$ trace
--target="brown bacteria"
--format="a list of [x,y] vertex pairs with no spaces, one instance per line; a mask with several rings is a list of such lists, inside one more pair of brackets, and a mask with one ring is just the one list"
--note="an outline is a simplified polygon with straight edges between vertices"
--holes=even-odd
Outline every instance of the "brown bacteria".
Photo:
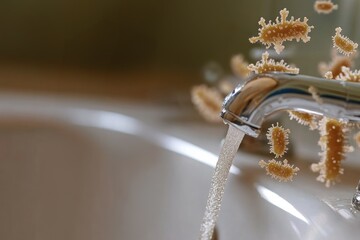
[[287,181],[292,181],[293,177],[296,175],[299,170],[299,168],[289,164],[287,163],[289,162],[285,159],[284,161],[277,161],[273,159],[267,162],[263,160],[260,161],[259,164],[261,168],[265,168],[267,175],[269,175],[273,178],[277,180],[286,182]]
[[321,159],[319,163],[310,165],[313,172],[319,172],[320,175],[318,176],[317,180],[321,182],[325,182],[325,186],[328,187],[333,184],[338,180],[340,174],[343,174],[343,170],[341,167],[341,163],[345,158],[345,153],[352,151],[352,147],[347,146],[346,142],[345,132],[347,131],[346,124],[341,122],[337,120],[324,117],[319,123],[320,129],[320,136],[319,145],[321,146],[322,152],[320,153]]
[[268,48],[273,44],[275,51],[279,54],[283,51],[284,47],[283,42],[286,41],[290,41],[294,40],[298,41],[302,40],[305,44],[307,42],[311,39],[308,35],[314,27],[307,24],[308,20],[305,16],[303,22],[299,18],[295,20],[292,16],[290,20],[286,20],[290,12],[285,8],[280,11],[280,15],[281,19],[276,18],[275,24],[270,21],[267,25],[265,19],[261,18],[259,22],[258,22],[261,27],[259,30],[259,35],[248,40],[252,43],[260,42]]
[[[277,161],[273,159],[267,162],[263,160],[260,161],[259,164],[261,168],[265,168],[267,175],[270,175],[271,177],[280,181],[292,181],[293,177],[296,175],[299,170],[299,168],[292,166],[294,165],[289,165],[287,160],[281,161]],[[270,153],[275,154],[275,158],[280,157],[284,155],[288,149],[287,148],[288,142],[289,144],[288,137],[291,130],[287,129],[286,130],[277,123],[276,126],[272,125],[268,130],[266,136],[269,141],[270,149]]]
[[237,54],[239,55],[236,55],[231,58],[230,65],[233,72],[237,77],[244,78],[248,76],[250,72],[250,70],[248,70],[248,64],[245,60],[244,58],[241,54]]
[[318,129],[317,128],[317,119],[315,115],[309,113],[297,111],[288,111],[290,119],[291,120],[296,120],[299,124],[307,126],[309,126],[310,130]]
[[336,78],[339,80],[347,81],[352,82],[360,82],[360,71],[358,70],[351,71],[350,69],[346,67],[342,67],[342,73]]
[[299,69],[294,67],[291,67],[282,60],[279,62],[274,61],[276,60],[270,59],[269,58],[269,54],[267,51],[262,54],[262,58],[261,61],[256,62],[256,64],[250,64],[248,67],[249,70],[252,71],[257,74],[262,73],[275,71],[280,72],[285,72],[289,73],[298,74],[299,73]]
[[332,12],[333,10],[337,10],[339,6],[331,2],[331,0],[316,0],[314,4],[314,9],[317,13],[321,14],[328,14]]
[[322,76],[323,76],[329,72],[331,72],[332,76],[328,78],[336,79],[342,72],[342,67],[347,67],[349,68],[353,66],[353,56],[355,55],[349,56],[345,56],[337,54],[336,50],[334,48],[331,55],[331,61],[327,64],[323,62],[319,64],[319,71]]
[[275,154],[275,158],[281,157],[286,153],[288,149],[287,146],[289,143],[288,138],[290,131],[291,130],[287,129],[286,130],[277,123],[277,125],[276,126],[272,125],[273,126],[269,128],[267,133],[266,136],[269,141],[270,149],[270,153],[271,153]]
[[215,89],[207,87],[206,85],[200,85],[198,86],[194,86],[191,91],[191,98],[193,103],[203,118],[209,122],[218,123],[222,122],[220,115],[220,113],[222,106],[223,98],[219,91]]
[[339,26],[338,28],[335,29],[335,34],[332,38],[333,42],[333,47],[337,49],[338,51],[339,52],[347,56],[356,53],[356,50],[359,44],[355,43],[347,37],[340,34],[342,30]]

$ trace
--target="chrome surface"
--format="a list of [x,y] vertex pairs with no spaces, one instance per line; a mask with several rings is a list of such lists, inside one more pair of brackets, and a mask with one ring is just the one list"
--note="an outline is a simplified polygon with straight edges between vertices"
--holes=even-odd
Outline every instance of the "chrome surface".
[[[360,84],[356,83],[337,80],[332,80],[303,75],[273,72],[271,73],[252,75],[245,83],[238,86],[225,98],[221,115],[225,123],[233,125],[244,132],[248,135],[255,137],[259,135],[260,128],[265,118],[273,113],[283,110],[296,110],[325,116],[343,120],[360,122]],[[309,91],[310,87],[314,89],[319,98],[314,97]]]
[[360,180],[356,188],[356,191],[352,199],[352,205],[356,210],[360,211]]

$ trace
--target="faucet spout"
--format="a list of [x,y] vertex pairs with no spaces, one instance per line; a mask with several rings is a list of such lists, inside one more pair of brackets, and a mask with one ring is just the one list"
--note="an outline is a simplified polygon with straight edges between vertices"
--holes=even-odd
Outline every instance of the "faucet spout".
[[[238,86],[225,98],[221,115],[225,123],[232,125],[248,135],[255,137],[259,136],[261,125],[266,117],[276,112],[284,110],[295,110],[329,117],[351,122],[360,122],[360,83],[358,83],[307,76],[276,72],[252,75],[245,83]],[[316,98],[312,93],[316,90]],[[313,89],[309,92],[309,88]]]

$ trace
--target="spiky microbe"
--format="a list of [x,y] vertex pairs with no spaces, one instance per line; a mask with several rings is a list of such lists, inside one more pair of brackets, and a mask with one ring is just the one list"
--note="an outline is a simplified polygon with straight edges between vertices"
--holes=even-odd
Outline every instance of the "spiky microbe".
[[305,16],[303,22],[299,18],[295,20],[292,16],[290,20],[286,20],[290,12],[285,8],[280,11],[281,20],[279,21],[278,17],[276,18],[276,22],[272,24],[271,20],[267,25],[264,18],[261,18],[259,22],[258,22],[261,27],[259,30],[259,35],[255,37],[250,38],[249,40],[251,43],[255,43],[259,41],[267,47],[268,49],[273,43],[275,51],[279,54],[284,48],[283,41],[290,41],[294,40],[298,41],[302,40],[305,44],[307,42],[311,39],[308,35],[314,27],[307,24],[308,20]]
[[223,80],[219,81],[218,86],[219,91],[224,95],[227,95],[231,93],[232,91],[236,86],[233,82],[227,79],[221,79]]
[[269,128],[267,133],[266,136],[269,141],[270,148],[270,152],[274,154],[275,154],[275,158],[281,157],[285,154],[288,149],[287,147],[288,143],[289,143],[288,138],[290,131],[291,130],[287,129],[286,130],[277,123],[277,125],[276,126],[272,125],[273,126]]
[[331,2],[331,0],[317,0],[314,4],[314,8],[316,12],[320,14],[320,13],[327,14],[331,13],[333,10],[337,10],[339,6]]
[[243,78],[247,77],[250,72],[247,67],[248,65],[248,64],[244,59],[244,57],[240,54],[239,54],[232,57],[230,62],[231,68],[234,74],[239,77],[242,78]]
[[355,53],[358,46],[358,45],[359,44],[355,43],[347,37],[340,34],[342,30],[339,26],[338,28],[335,29],[336,33],[335,34],[332,38],[333,42],[333,47],[335,48],[341,53],[347,56],[348,56]]
[[215,89],[210,88],[204,85],[200,85],[198,86],[194,86],[191,91],[191,95],[193,104],[195,105],[199,112],[204,118],[206,120],[210,122],[218,123],[222,121],[219,115],[221,110],[223,99],[223,98],[219,92]]
[[290,120],[294,119],[299,123],[306,126],[309,126],[310,130],[313,130],[317,128],[317,124],[316,117],[315,115],[304,112],[296,111],[288,111],[290,119]]
[[260,161],[259,164],[261,168],[265,168],[267,175],[269,175],[273,178],[277,179],[277,180],[286,182],[287,181],[292,181],[293,177],[296,175],[299,170],[299,168],[298,167],[294,167],[294,165],[290,165],[286,159],[283,161],[277,161],[273,159],[267,162],[263,160]]
[[323,62],[319,64],[319,71],[321,75],[325,76],[325,74],[328,74],[329,70],[332,74],[332,77],[329,78],[333,79],[336,79],[342,72],[342,67],[348,67],[348,68],[352,67],[353,63],[353,56],[355,55],[349,56],[345,56],[337,54],[336,50],[334,48],[331,55],[331,61],[327,64]]
[[346,145],[345,133],[347,129],[345,124],[337,120],[324,117],[319,123],[321,136],[319,142],[320,147],[321,145],[322,152],[320,153],[321,159],[318,164],[312,164],[311,167],[312,171],[317,172],[320,174],[317,179],[317,180],[321,182],[325,182],[326,188],[333,184],[338,180],[340,174],[343,174],[343,170],[341,167],[341,161],[345,159],[345,153],[353,150],[352,148]]
[[324,76],[326,79],[334,79],[333,73],[330,71],[329,71],[325,73]]
[[282,60],[279,62],[274,61],[276,60],[270,59],[269,58],[269,54],[267,51],[262,54],[262,60],[255,63],[257,65],[251,64],[247,68],[251,71],[255,72],[256,74],[274,71],[292,73],[296,74],[300,73],[298,68],[291,67]]
[[360,71],[358,70],[351,71],[350,69],[346,67],[342,67],[342,72],[338,77],[337,79],[340,80],[352,82],[360,82]]

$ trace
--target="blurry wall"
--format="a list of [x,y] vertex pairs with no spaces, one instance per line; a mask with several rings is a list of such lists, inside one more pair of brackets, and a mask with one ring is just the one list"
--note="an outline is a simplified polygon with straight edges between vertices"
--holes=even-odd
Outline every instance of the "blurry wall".
[[194,1],[190,0],[176,1],[152,0],[89,0],[85,1],[61,0],[2,0],[0,4],[0,60],[5,60],[89,66],[127,68],[142,65],[153,65],[182,67],[196,70],[209,60],[215,60],[221,62],[227,61],[234,52],[245,52],[249,48],[248,37],[253,34],[257,28],[257,22],[263,10],[254,13],[258,6],[254,6],[253,2],[237,0],[202,0]]
[[[0,83],[2,87],[11,85],[16,79],[26,79],[27,72],[20,76],[8,77],[18,73],[18,68],[4,75],[2,66],[8,63],[17,64],[79,68],[88,70],[101,69],[120,71],[143,71],[143,75],[139,76],[133,85],[134,93],[141,82],[158,81],[158,88],[166,83],[168,89],[173,88],[172,82],[183,85],[183,89],[188,90],[189,86],[202,81],[201,70],[210,60],[218,63],[229,72],[229,59],[233,54],[243,53],[250,62],[254,62],[260,58],[250,54],[251,47],[264,51],[265,47],[258,43],[252,46],[247,39],[257,34],[259,17],[274,20],[279,14],[279,10],[287,6],[291,15],[302,18],[307,15],[309,23],[316,26],[310,35],[312,39],[309,43],[286,43],[286,50],[292,49],[293,54],[285,59],[290,63],[294,63],[300,68],[302,73],[316,75],[318,61],[329,61],[330,57],[331,40],[335,27],[340,26],[344,29],[343,33],[356,41],[360,39],[360,15],[358,11],[360,3],[356,0],[337,1],[340,9],[329,15],[319,15],[313,9],[313,1],[285,0],[179,0],[175,1],[153,0],[1,0],[0,6]],[[100,75],[91,79],[96,92],[99,87],[98,81],[123,82],[132,78],[131,76],[109,78]],[[55,73],[46,76],[35,84],[42,86],[56,75],[60,82],[69,79],[81,79],[77,76],[71,78]],[[157,71],[171,71],[170,75],[159,76],[155,74],[151,77],[142,69],[157,69]],[[87,75],[82,77],[83,81],[77,84],[79,90],[91,78]],[[31,83],[40,77],[36,74],[26,82],[26,88],[31,88]],[[53,80],[53,89],[59,89],[58,81]],[[174,75],[178,76],[177,80],[170,80]],[[184,72],[191,75],[179,76]],[[16,86],[24,86],[24,81]]]

